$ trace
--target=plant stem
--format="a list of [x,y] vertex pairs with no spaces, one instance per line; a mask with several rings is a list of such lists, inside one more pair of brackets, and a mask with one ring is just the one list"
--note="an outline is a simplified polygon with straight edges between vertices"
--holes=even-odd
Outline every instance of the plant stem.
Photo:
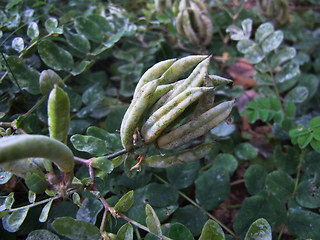
[[281,230],[278,236],[277,240],[280,240],[282,236],[285,226],[286,225],[282,225]]
[[[189,202],[193,205],[198,208],[207,215],[207,216],[215,221],[223,228],[234,237],[237,239],[239,239],[239,237],[230,229],[216,218],[206,210],[185,194],[183,192],[179,191],[178,190],[179,195],[180,195]],[[168,184],[168,182],[167,182],[159,176],[155,174],[153,174],[157,179],[166,184]]]
[[296,175],[296,179],[294,189],[292,195],[293,199],[295,197],[299,181],[300,177],[301,171],[304,155],[306,150],[304,149],[303,149],[300,154],[299,157],[299,163],[297,169]]

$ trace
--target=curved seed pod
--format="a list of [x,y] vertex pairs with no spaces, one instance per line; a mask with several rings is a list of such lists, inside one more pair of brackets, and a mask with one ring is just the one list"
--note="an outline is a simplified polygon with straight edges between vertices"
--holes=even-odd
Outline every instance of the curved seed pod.
[[172,99],[179,94],[185,90],[192,87],[198,87],[202,85],[204,79],[207,74],[211,56],[209,56],[198,64],[197,66],[188,77],[187,79],[186,79],[180,84],[170,92],[172,94],[167,98],[166,102],[170,101]]
[[186,35],[186,38],[192,43],[196,45],[200,44],[200,40],[197,35],[192,26],[192,25],[191,21],[190,16],[192,13],[192,9],[185,9],[182,14],[183,14],[183,28]]
[[199,99],[199,97],[205,92],[212,88],[196,87],[195,88],[191,88],[181,93],[160,108],[149,117],[142,127],[141,132],[144,139],[147,144],[155,140],[168,125],[173,121],[192,103]]
[[140,79],[135,89],[134,96],[135,97],[140,88],[148,82],[149,82],[158,78],[177,60],[175,59],[169,59],[160,62],[154,65],[145,72]]
[[158,85],[158,81],[157,79],[152,81],[145,84],[139,91],[138,97],[134,99],[126,112],[121,125],[120,131],[121,141],[124,148],[128,151],[132,150],[133,146],[133,135],[139,122],[143,115],[143,114],[149,105],[149,101]]
[[74,165],[74,160],[72,151],[64,144],[56,140],[46,136],[40,135],[11,135],[11,136],[0,138],[0,165],[7,162],[15,161],[27,158],[43,158],[48,159],[52,162],[56,164],[61,171],[67,173],[73,173]]
[[176,19],[176,28],[179,35],[185,38],[186,38],[186,35],[183,28],[183,12],[179,12]]
[[197,0],[193,0],[193,1],[197,6],[200,10],[206,13],[208,13],[208,10],[204,2]]
[[179,59],[170,66],[163,74],[159,79],[159,85],[171,83],[177,81],[182,74],[188,71],[198,64],[200,62],[206,58],[207,58],[207,55],[194,55],[190,56],[187,56]]
[[180,0],[179,5],[179,9],[178,7],[179,11],[180,12],[181,12],[187,8],[190,7],[190,0]]
[[215,87],[216,86],[222,85],[226,84],[230,84],[234,82],[230,79],[225,78],[217,75],[208,75],[208,76],[211,80]]
[[201,40],[203,40],[202,45],[204,46],[208,45],[211,41],[213,33],[213,25],[209,14],[203,13],[202,12],[201,17],[202,23],[201,28],[205,29],[206,31],[205,37]]
[[160,148],[167,149],[173,149],[187,143],[192,140],[196,138],[205,134],[215,127],[223,121],[228,117],[231,111],[234,104],[234,100],[230,101],[224,102],[209,110],[202,114],[197,118],[181,126],[162,136],[158,139],[157,143]]
[[[192,26],[194,30],[197,34],[199,38],[200,39],[204,39],[206,35],[206,29],[201,25],[203,25],[201,17],[201,11],[194,2],[193,4],[191,4],[192,11],[190,11],[190,18]],[[193,6],[194,5],[196,6]]]
[[211,142],[209,143],[205,143],[198,146],[175,153],[172,154],[156,155],[145,158],[143,162],[146,165],[150,167],[159,168],[166,168],[177,165],[197,160],[199,160],[204,157],[209,153],[215,143]]
[[63,88],[65,85],[63,81],[57,73],[50,69],[47,70],[43,70],[40,75],[39,81],[40,87],[40,91],[42,95],[46,95],[50,93],[56,83],[59,87]]
[[168,92],[174,88],[177,82],[174,83],[162,85],[157,86],[157,87],[154,92],[152,96],[149,101],[149,106],[151,106],[163,96],[167,94]]
[[50,137],[54,139],[58,140],[66,144],[67,142],[70,118],[70,103],[69,99],[68,94],[64,92],[61,88],[56,85],[50,93],[48,101],[48,121]]

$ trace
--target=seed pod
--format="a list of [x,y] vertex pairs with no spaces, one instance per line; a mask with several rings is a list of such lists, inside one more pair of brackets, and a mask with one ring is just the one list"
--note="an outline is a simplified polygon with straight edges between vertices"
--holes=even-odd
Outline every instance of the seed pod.
[[191,88],[186,90],[178,95],[160,108],[149,117],[142,127],[141,133],[146,143],[149,143],[155,140],[168,125],[173,121],[192,103],[199,99],[200,95],[212,88],[197,87]]
[[169,59],[160,62],[154,65],[145,72],[140,79],[137,85],[134,93],[134,97],[136,97],[136,95],[140,88],[148,82],[149,82],[158,78],[177,60],[175,59]]
[[186,38],[192,43],[196,45],[198,45],[200,44],[200,40],[195,30],[196,29],[193,29],[190,15],[194,14],[192,9],[185,9],[183,12],[183,29],[185,33],[185,38]]
[[61,88],[56,85],[50,93],[48,101],[48,121],[50,137],[54,139],[58,140],[66,144],[67,142],[70,118],[70,103],[69,99],[68,94],[64,92]]
[[160,148],[167,149],[173,149],[185,144],[196,138],[201,136],[205,134],[215,127],[223,121],[228,117],[231,111],[234,104],[234,100],[230,101],[224,102],[209,110],[202,114],[197,118],[186,123],[177,128],[162,136],[158,138],[157,144]]
[[221,77],[217,75],[208,75],[212,82],[213,82],[214,86],[222,85],[226,84],[230,84],[234,82],[233,81],[229,79],[222,77]]
[[56,83],[59,87],[63,88],[65,85],[63,81],[57,73],[50,69],[49,69],[41,72],[39,80],[40,87],[40,91],[42,95],[46,95],[50,93]]
[[187,149],[176,153],[160,155],[156,155],[145,158],[143,162],[146,165],[150,167],[159,168],[166,168],[177,165],[197,160],[199,160],[204,157],[209,153],[215,143],[211,142],[209,143],[205,143],[200,145],[193,148]]
[[133,100],[123,118],[120,130],[120,134],[123,147],[128,151],[132,150],[133,146],[133,135],[139,122],[148,106],[149,106],[149,102],[155,90],[158,85],[158,79],[152,81],[145,84],[139,91],[137,97]]
[[11,135],[11,136],[0,138],[0,165],[8,162],[15,161],[27,158],[43,158],[48,159],[52,162],[56,164],[61,171],[67,173],[73,173],[74,165],[73,153],[66,145],[54,139],[41,135]]
[[188,78],[184,80],[184,81],[171,91],[171,95],[167,98],[166,102],[170,101],[172,99],[179,94],[185,90],[189,88],[196,87],[198,87],[202,85],[204,79],[207,74],[209,64],[211,56],[209,56],[198,64],[197,66],[188,77]]
[[149,106],[151,106],[156,102],[163,96],[167,94],[170,90],[174,88],[177,83],[177,82],[174,83],[161,85],[157,86],[157,87],[151,98],[149,102]]
[[159,79],[159,85],[164,84],[172,83],[178,80],[180,76],[184,73],[188,71],[198,64],[200,62],[206,58],[207,58],[207,55],[194,55],[190,56],[187,56],[179,59],[170,66],[163,74]]
[[200,29],[205,29],[205,36],[200,40],[203,41],[202,45],[205,46],[206,46],[211,42],[213,33],[213,25],[209,14],[202,13],[201,15],[202,25],[201,24]]

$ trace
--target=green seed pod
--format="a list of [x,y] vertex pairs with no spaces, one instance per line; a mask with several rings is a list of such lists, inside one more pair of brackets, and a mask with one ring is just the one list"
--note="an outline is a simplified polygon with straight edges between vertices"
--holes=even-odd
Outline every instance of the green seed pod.
[[69,99],[68,94],[64,92],[61,88],[56,85],[50,93],[48,101],[48,121],[50,137],[54,139],[58,140],[66,144],[67,142],[70,118],[70,103]]
[[221,77],[217,75],[208,75],[215,87],[216,86],[227,84],[229,84],[233,83],[233,81],[229,79],[222,77]]
[[158,80],[156,79],[144,85],[139,91],[137,97],[133,100],[123,118],[120,130],[120,134],[123,147],[128,151],[132,150],[133,146],[133,135],[135,132],[137,126],[145,111],[149,107],[149,102],[154,92],[158,85]]
[[198,100],[200,96],[211,88],[199,87],[195,87],[186,90],[178,95],[160,108],[149,117],[142,127],[141,133],[146,143],[150,143],[156,139],[166,127],[180,115],[189,105]]
[[176,60],[177,59],[169,59],[160,62],[154,65],[145,72],[140,79],[136,87],[134,95],[134,99],[136,97],[137,93],[141,87],[147,83],[160,77]]
[[163,74],[159,79],[159,85],[164,84],[172,83],[177,81],[182,74],[188,71],[198,64],[200,62],[206,58],[207,58],[207,55],[193,55],[191,56],[187,56],[179,59],[170,66]]
[[174,83],[161,85],[157,86],[157,87],[149,102],[149,106],[151,106],[156,102],[163,96],[167,94],[171,89],[173,89],[177,82]]
[[198,35],[193,27],[191,20],[191,16],[189,15],[193,15],[193,10],[191,9],[185,9],[183,12],[183,29],[185,33],[185,35],[184,37],[190,41],[192,43],[196,45],[199,45],[200,43],[200,39],[198,36]]
[[156,155],[145,158],[143,162],[146,165],[150,167],[159,168],[166,168],[185,163],[197,160],[199,160],[204,157],[209,153],[215,143],[211,142],[209,143],[205,143],[200,145],[193,148],[187,149],[176,153],[160,155]]
[[40,87],[40,91],[42,95],[46,95],[50,93],[56,83],[59,87],[63,88],[65,85],[63,81],[57,73],[50,69],[49,69],[41,72],[39,80]]
[[234,104],[234,100],[230,101],[224,102],[209,110],[202,114],[197,118],[186,123],[177,128],[162,136],[158,138],[157,144],[160,148],[167,149],[173,149],[185,144],[196,138],[201,136],[205,134],[215,127],[223,121],[228,117],[231,111]]
[[73,173],[74,165],[73,153],[66,145],[54,139],[41,135],[11,135],[11,136],[0,138],[0,166],[8,162],[17,161],[22,159],[31,158],[43,158],[48,159],[52,162],[56,164],[61,171],[67,173]]
[[281,24],[282,24],[286,23],[289,19],[289,11],[290,9],[287,0],[257,0],[257,4],[260,10],[265,17],[269,18],[274,19]]
[[[203,40],[202,46],[206,46],[211,42],[213,33],[213,26],[211,18],[209,14],[203,13],[202,13],[200,17],[201,17],[202,22],[202,26],[201,24],[200,29],[206,29],[205,30],[205,34],[201,41]],[[202,30],[198,30],[200,31]]]

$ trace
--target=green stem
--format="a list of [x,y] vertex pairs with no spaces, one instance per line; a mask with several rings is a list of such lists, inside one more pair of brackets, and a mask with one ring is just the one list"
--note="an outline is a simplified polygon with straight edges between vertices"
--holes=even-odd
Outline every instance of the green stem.
[[[199,205],[193,200],[185,194],[183,192],[179,191],[178,192],[180,196],[181,196],[193,205],[198,208],[207,215],[207,216],[215,221],[223,228],[234,237],[237,239],[239,239],[239,237],[230,229],[216,218],[202,207]],[[159,176],[155,174],[153,174],[157,179],[166,184],[168,184],[168,182],[167,182]]]
[[281,230],[278,236],[277,240],[280,240],[282,236],[285,226],[286,225],[282,225]]
[[296,175],[296,179],[293,192],[292,195],[293,199],[295,197],[299,181],[300,177],[301,171],[304,155],[306,151],[306,149],[303,149],[300,154],[299,159],[299,163],[297,169]]

